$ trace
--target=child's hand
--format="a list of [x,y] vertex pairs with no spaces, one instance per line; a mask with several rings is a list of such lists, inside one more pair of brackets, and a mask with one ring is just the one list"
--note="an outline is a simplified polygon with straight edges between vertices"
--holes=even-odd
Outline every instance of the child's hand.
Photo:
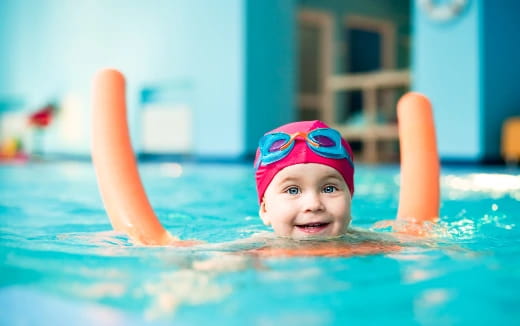
[[375,223],[372,229],[379,230],[389,230],[396,233],[401,233],[416,236],[431,236],[433,232],[432,227],[432,222],[411,221],[397,220],[384,220]]

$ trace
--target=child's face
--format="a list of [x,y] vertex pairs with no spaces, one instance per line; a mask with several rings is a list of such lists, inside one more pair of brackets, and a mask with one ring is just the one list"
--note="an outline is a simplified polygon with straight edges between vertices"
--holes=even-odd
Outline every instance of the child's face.
[[350,215],[351,195],[343,178],[337,170],[326,165],[313,163],[288,166],[275,175],[265,192],[260,208],[260,215],[265,225],[271,225],[277,235],[297,239],[317,237],[319,238],[337,236],[345,233],[351,219]]

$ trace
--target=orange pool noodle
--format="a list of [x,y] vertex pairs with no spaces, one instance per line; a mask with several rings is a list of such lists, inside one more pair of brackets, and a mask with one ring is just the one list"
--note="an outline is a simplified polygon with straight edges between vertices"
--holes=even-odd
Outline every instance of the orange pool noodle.
[[437,149],[434,123],[431,104],[426,97],[418,93],[411,92],[403,96],[399,101],[397,107],[399,135],[400,141],[401,168],[400,195],[398,213],[398,219],[408,221],[416,222],[433,221],[439,217],[440,188],[439,183],[440,170]]
[[502,134],[501,153],[507,163],[509,161],[514,162],[520,162],[520,117],[511,117],[504,122],[502,130]]
[[149,202],[140,178],[133,150],[131,146],[126,114],[125,87],[125,81],[123,75],[115,70],[106,69],[99,72],[95,78],[93,88],[92,145],[92,156],[100,191],[106,211],[115,230],[125,232],[131,239],[140,244],[157,245],[165,245],[174,240],[164,228],[156,216]]

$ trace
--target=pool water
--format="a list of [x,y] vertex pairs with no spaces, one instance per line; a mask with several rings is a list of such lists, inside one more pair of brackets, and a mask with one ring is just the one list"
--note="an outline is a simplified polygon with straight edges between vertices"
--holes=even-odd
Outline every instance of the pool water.
[[[133,245],[125,236],[112,231],[98,192],[93,167],[88,163],[74,162],[42,163],[0,166],[0,325],[170,325],[338,325],[347,323],[357,325],[480,325],[492,323],[498,325],[520,324],[520,171],[513,168],[442,168],[441,222],[433,228],[435,237],[427,242],[408,240],[402,251],[365,256],[336,257],[251,258],[240,254],[250,237],[269,230],[259,222],[252,168],[248,165],[222,164],[141,163],[140,169],[151,203],[162,222],[170,232],[184,239],[201,239],[209,244],[192,248],[146,247]],[[375,222],[394,218],[397,211],[399,170],[397,166],[358,166],[356,173],[356,192],[352,206],[353,226],[370,230]],[[389,230],[382,228],[373,231],[386,236]]]

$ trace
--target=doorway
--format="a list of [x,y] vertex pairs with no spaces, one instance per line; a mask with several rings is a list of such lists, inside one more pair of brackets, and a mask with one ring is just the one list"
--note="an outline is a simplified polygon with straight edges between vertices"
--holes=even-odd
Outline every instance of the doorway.
[[[361,16],[354,16],[350,15],[345,18],[344,28],[342,38],[344,53],[340,70],[342,74],[357,74],[375,72],[383,70],[390,70],[395,68],[395,25],[387,21]],[[350,91],[343,94],[339,94],[337,111],[339,116],[337,118],[341,121],[349,121],[355,123],[357,118],[360,117],[364,106],[362,91]],[[391,94],[383,91],[378,96],[378,103],[385,107],[393,101]]]

